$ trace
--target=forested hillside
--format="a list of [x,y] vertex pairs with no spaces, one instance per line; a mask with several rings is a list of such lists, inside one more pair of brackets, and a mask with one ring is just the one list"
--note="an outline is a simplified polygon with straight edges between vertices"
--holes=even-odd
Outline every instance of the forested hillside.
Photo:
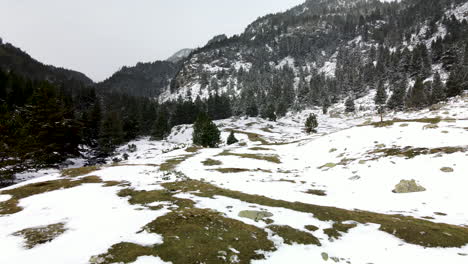
[[388,2],[356,0],[341,1],[335,0],[310,0],[284,13],[265,16],[252,23],[243,34],[229,38],[220,38],[193,52],[175,78],[170,88],[160,97],[164,100],[181,97],[194,99],[198,96],[205,97],[209,94],[227,93],[235,103],[234,112],[238,114],[269,116],[273,113],[282,117],[289,109],[302,109],[312,106],[321,106],[325,108],[341,99],[348,98],[353,100],[367,94],[370,89],[382,88],[391,99],[383,103],[392,109],[422,107],[461,93],[468,88],[467,68],[468,64],[468,4],[461,0],[409,0]]

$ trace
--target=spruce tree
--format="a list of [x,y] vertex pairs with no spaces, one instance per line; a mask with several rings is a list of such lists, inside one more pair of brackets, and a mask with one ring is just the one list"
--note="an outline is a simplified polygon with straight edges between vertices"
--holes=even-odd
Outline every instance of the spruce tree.
[[394,89],[392,94],[387,104],[388,108],[392,110],[403,110],[405,106],[405,100],[407,91],[407,84],[406,80],[402,80],[402,81],[398,83]]
[[355,112],[355,105],[354,100],[351,95],[350,97],[348,97],[345,103],[345,112],[348,113]]
[[316,133],[316,128],[318,127],[318,123],[317,118],[315,114],[310,114],[306,120],[305,125],[305,127],[306,133],[310,134],[311,133]]
[[431,99],[431,103],[434,104],[445,100],[447,96],[446,97],[446,93],[444,85],[441,80],[440,74],[438,73],[437,72],[434,76],[434,80],[432,84]]
[[459,95],[463,93],[464,86],[466,86],[468,81],[468,69],[466,72],[461,65],[457,65],[452,68],[452,69],[446,84],[447,90],[447,97],[454,97]]
[[375,98],[374,97],[375,104],[381,106],[381,105],[385,105],[387,100],[387,95],[386,90],[382,82],[379,82],[377,85],[377,92]]
[[201,113],[198,117],[193,126],[193,133],[192,137],[193,141],[193,144],[212,148],[217,147],[220,141],[220,132],[216,125],[209,119],[206,113]]
[[233,131],[231,131],[230,134],[227,139],[227,145],[231,145],[237,143],[238,141]]
[[412,89],[409,90],[407,96],[407,104],[406,102],[407,107],[419,109],[424,107],[428,105],[428,98],[424,85],[422,78],[418,77]]

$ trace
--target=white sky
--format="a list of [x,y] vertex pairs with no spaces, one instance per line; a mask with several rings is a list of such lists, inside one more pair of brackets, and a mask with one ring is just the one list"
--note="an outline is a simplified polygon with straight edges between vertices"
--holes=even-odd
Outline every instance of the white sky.
[[131,66],[140,61],[145,62],[165,59],[180,49],[202,46],[215,35],[223,33],[231,35],[240,33],[259,16],[286,10],[306,0],[102,0],[0,0],[0,37],[25,51],[35,58],[42,62],[83,72],[96,81],[103,80],[124,65]]

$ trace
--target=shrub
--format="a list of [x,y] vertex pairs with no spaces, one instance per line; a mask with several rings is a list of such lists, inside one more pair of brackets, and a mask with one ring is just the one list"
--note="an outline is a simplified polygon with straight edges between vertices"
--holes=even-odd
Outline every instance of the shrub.
[[310,134],[311,133],[315,133],[317,132],[316,129],[318,126],[317,118],[315,114],[310,114],[305,123],[306,132]]
[[227,145],[231,145],[237,143],[238,141],[233,131],[232,130],[228,138],[227,139]]

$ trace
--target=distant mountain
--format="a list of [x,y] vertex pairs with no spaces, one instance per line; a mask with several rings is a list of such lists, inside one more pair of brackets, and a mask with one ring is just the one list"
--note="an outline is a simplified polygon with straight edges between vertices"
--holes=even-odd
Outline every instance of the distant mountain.
[[0,69],[6,72],[13,72],[31,79],[40,80],[47,80],[54,83],[60,83],[68,81],[78,81],[88,86],[93,84],[93,81],[84,74],[79,72],[44,64],[36,60],[25,52],[11,44],[0,41]]
[[133,67],[124,67],[115,73],[109,78],[102,82],[97,84],[97,89],[103,91],[116,92],[134,96],[155,97],[159,96],[169,85],[171,80],[176,74],[179,68],[178,64],[168,61],[158,61],[151,63],[139,63]]
[[177,52],[167,59],[167,61],[174,63],[177,63],[183,60],[188,57],[193,50],[194,49],[183,49]]

